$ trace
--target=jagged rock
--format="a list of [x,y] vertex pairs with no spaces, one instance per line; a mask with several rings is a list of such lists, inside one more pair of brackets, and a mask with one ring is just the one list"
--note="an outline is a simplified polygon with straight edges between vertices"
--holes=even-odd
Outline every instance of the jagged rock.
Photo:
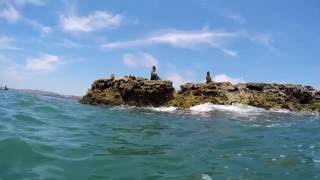
[[123,105],[146,106],[174,106],[182,108],[189,108],[193,106],[205,103],[209,103],[225,105],[236,103],[244,104],[267,109],[288,109],[292,111],[320,112],[320,92],[309,86],[305,86],[288,84],[245,83],[234,85],[228,82],[224,82],[218,83],[214,82],[201,84],[188,83],[181,86],[181,90],[176,93],[173,87],[171,81],[160,81],[162,80],[151,81],[143,78],[135,77],[130,75],[119,79],[112,78],[108,79],[101,79],[94,82],[91,88],[86,95],[81,98],[80,103],[99,105],[97,104],[112,105]]
[[207,84],[193,84],[189,83],[182,86],[180,91],[176,94],[175,98],[168,103],[169,105],[187,108],[204,103],[225,104],[239,103],[267,109],[288,109],[294,111],[320,111],[320,93],[310,86],[306,86],[286,84],[276,84],[254,83],[241,84],[233,85],[227,82],[219,83],[212,82]]
[[164,81],[158,80],[154,81],[150,81],[143,78],[137,78],[132,76],[116,79],[102,79],[98,80],[93,83],[91,88],[88,92],[79,102],[86,104],[91,104],[98,105],[96,104],[111,105],[123,105],[146,106],[160,106],[164,105],[173,98],[174,93],[174,89],[171,81]]

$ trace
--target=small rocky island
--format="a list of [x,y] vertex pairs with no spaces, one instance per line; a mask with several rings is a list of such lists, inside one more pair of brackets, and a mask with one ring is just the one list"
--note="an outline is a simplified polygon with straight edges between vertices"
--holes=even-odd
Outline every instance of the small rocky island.
[[193,106],[205,103],[210,103],[222,105],[229,105],[237,103],[268,109],[287,109],[292,111],[313,112],[320,112],[320,92],[309,86],[294,85],[288,84],[276,84],[254,83],[242,83],[234,85],[228,82],[214,82],[197,84],[189,83],[181,86],[181,90],[176,92],[172,85],[172,81],[158,80],[148,80],[143,78],[132,76],[127,76],[119,79],[113,78],[96,80],[92,85],[87,94],[80,99],[80,103],[96,105],[120,105],[143,106],[173,106],[181,108],[189,108]]

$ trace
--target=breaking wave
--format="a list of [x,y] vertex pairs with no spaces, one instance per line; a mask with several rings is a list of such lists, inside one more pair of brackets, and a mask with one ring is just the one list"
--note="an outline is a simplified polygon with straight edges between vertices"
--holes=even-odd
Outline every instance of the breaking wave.
[[260,113],[266,111],[266,110],[259,108],[254,107],[241,104],[227,105],[217,105],[209,103],[205,103],[200,105],[194,106],[190,108],[190,111],[194,113],[199,113],[215,111],[224,111],[238,113],[242,114],[253,113]]
[[247,105],[241,104],[224,105],[220,105],[209,103],[206,103],[198,105],[192,107],[188,109],[183,109],[176,107],[172,106],[166,107],[168,106],[154,107],[143,107],[129,106],[125,105],[112,107],[109,109],[114,110],[133,110],[152,111],[157,112],[172,113],[176,113],[181,114],[185,113],[189,114],[189,113],[197,115],[198,114],[206,114],[214,112],[221,112],[232,113],[240,115],[257,115],[265,113],[279,113],[283,114],[294,113],[294,112],[284,109],[272,109],[268,110]]
[[173,112],[177,110],[179,108],[176,107],[171,106],[167,107],[153,107],[145,108],[153,111],[162,112]]

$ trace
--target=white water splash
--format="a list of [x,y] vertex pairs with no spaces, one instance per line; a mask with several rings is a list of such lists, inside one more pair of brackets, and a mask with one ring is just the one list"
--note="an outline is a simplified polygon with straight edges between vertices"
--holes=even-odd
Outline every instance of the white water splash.
[[211,176],[210,176],[206,174],[202,174],[201,176],[201,180],[212,180]]
[[236,113],[243,114],[257,114],[262,112],[266,110],[263,109],[254,107],[240,104],[228,105],[217,105],[209,103],[205,103],[200,105],[194,106],[190,108],[191,112],[196,113],[202,113],[214,111],[224,111]]
[[312,160],[316,163],[320,163],[320,159],[314,159]]
[[285,109],[272,109],[268,111],[274,112],[283,113],[292,113],[292,111]]
[[177,110],[177,107],[170,106],[168,107],[152,107],[146,108],[153,111],[162,112],[172,112]]

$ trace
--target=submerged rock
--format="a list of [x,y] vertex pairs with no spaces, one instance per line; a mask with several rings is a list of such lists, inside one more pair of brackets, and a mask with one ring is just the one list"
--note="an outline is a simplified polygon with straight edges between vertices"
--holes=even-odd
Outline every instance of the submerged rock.
[[206,103],[221,104],[219,105],[243,104],[266,109],[287,109],[293,111],[320,112],[320,92],[309,86],[305,86],[288,84],[276,84],[254,83],[245,83],[234,85],[228,82],[217,82],[194,84],[196,83],[188,83],[181,86],[181,90],[176,93],[173,87],[171,81],[154,80],[150,81],[143,78],[137,78],[133,76],[117,79],[113,77],[109,79],[101,79],[94,82],[87,94],[80,99],[81,103],[97,105],[101,104],[106,105],[122,105],[145,106],[173,106],[183,108],[187,108]]
[[115,79],[114,77],[109,79],[102,79],[98,80],[93,83],[91,88],[86,95],[82,97],[80,101],[81,103],[99,105],[97,104],[108,105],[122,105],[145,106],[162,106],[172,99],[174,95],[174,89],[171,81],[153,80],[147,80],[143,78],[137,78],[133,76],[123,77],[125,78]]

